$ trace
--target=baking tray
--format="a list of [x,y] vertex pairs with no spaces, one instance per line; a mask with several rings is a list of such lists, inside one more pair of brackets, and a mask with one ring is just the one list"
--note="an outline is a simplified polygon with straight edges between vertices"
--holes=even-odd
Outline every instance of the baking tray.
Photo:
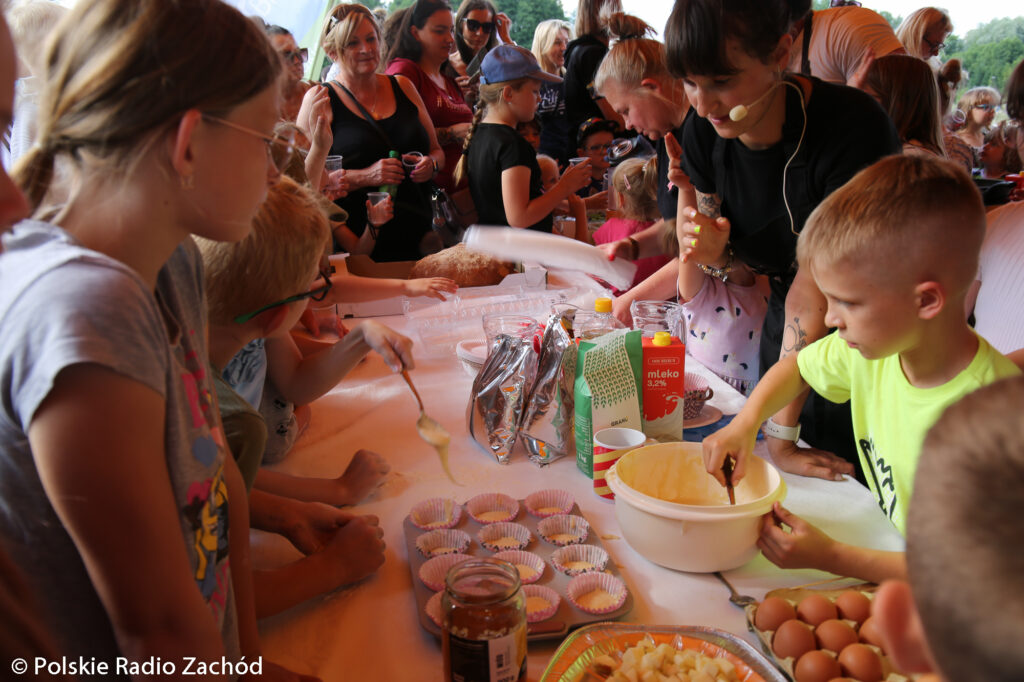
[[786,682],[786,678],[770,662],[745,641],[730,633],[712,628],[693,626],[647,626],[623,623],[601,622],[581,628],[568,637],[558,649],[541,677],[539,682],[580,682],[600,679],[593,676],[584,676],[585,667],[597,656],[615,651],[623,651],[649,634],[657,644],[668,643],[678,648],[693,649],[708,656],[728,658],[736,667],[740,682]]
[[[550,560],[552,553],[559,548],[544,541],[536,530],[540,520],[528,513],[523,500],[519,500],[520,511],[514,521],[528,528],[533,536],[529,545],[523,549],[541,557],[546,562],[543,577],[534,584],[546,586],[557,591],[561,598],[557,612],[548,620],[528,624],[528,641],[561,639],[572,629],[598,622],[618,619],[630,612],[633,606],[632,590],[627,583],[626,599],[620,608],[609,613],[597,615],[588,613],[574,606],[567,597],[566,590],[571,578],[555,570]],[[415,545],[416,538],[427,532],[416,527],[408,514],[404,520],[403,526],[419,621],[423,629],[440,638],[441,630],[427,615],[425,609],[426,602],[434,594],[419,578],[419,569],[427,559],[420,554]],[[454,528],[462,530],[471,536],[472,541],[466,553],[472,556],[493,556],[492,552],[482,547],[477,538],[477,534],[483,526],[473,520],[463,507],[462,518]],[[586,544],[594,545],[608,551],[592,526]],[[609,560],[605,571],[626,582],[618,570],[609,552]],[[575,502],[569,514],[584,516]]]

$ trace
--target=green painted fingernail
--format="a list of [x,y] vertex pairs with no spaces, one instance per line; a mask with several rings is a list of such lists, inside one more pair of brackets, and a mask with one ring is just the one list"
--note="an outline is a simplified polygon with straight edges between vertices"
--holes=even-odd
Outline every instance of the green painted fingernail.
[[699,235],[701,231],[701,227],[700,225],[696,225],[694,229],[694,233]]

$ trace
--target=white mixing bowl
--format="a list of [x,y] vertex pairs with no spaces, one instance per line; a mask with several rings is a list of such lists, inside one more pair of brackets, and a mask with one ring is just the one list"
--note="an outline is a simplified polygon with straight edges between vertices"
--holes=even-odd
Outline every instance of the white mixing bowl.
[[672,569],[701,573],[728,570],[743,565],[756,556],[759,520],[776,502],[784,499],[787,487],[775,467],[759,457],[750,457],[745,478],[735,487],[737,505],[730,505],[726,490],[704,470],[700,443],[676,442],[653,445],[637,449],[620,458],[606,475],[607,484],[615,494],[616,516],[625,539],[636,551],[653,562]]

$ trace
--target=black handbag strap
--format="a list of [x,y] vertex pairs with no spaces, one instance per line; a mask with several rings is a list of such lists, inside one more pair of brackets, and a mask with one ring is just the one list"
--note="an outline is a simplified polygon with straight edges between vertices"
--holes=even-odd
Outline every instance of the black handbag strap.
[[[337,84],[350,98],[368,122],[383,139],[390,149],[397,149],[387,134],[381,126],[359,101],[347,87],[336,78],[333,82]],[[392,76],[388,76],[393,85]]]

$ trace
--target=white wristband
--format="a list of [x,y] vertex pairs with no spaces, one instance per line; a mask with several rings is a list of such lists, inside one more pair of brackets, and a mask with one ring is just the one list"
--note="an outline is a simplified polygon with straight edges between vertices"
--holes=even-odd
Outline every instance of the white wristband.
[[766,436],[784,440],[796,442],[799,438],[801,427],[799,423],[794,426],[788,426],[780,425],[770,417],[763,425],[762,430]]

